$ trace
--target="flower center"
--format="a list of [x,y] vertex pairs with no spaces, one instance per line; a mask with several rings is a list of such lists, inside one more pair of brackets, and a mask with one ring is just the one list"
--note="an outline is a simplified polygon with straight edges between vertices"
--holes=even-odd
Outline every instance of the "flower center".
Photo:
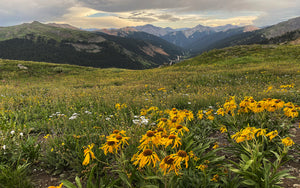
[[162,118],[161,120],[164,122],[168,121],[167,120],[167,118]]
[[157,131],[159,132],[163,132],[164,129],[162,128],[158,128]]
[[176,139],[176,135],[169,135],[169,137],[167,138],[172,139]]
[[115,144],[115,141],[109,141],[108,140],[107,145],[111,146]]
[[147,134],[146,132],[147,137],[151,137],[155,136],[155,133],[152,131],[147,131]]
[[177,124],[176,129],[182,129],[184,127],[182,125],[178,125]]
[[151,156],[153,152],[151,149],[146,149],[143,151],[143,155],[146,156]]
[[116,138],[117,140],[121,140],[122,138],[122,136],[121,135],[117,135]]
[[164,158],[164,162],[169,165],[173,164],[174,160],[174,159],[169,156],[167,156]]
[[119,132],[119,130],[114,130],[113,132],[114,134],[118,134]]
[[183,157],[183,158],[187,156],[187,153],[185,151],[181,150],[179,150],[177,154],[178,154],[179,157]]

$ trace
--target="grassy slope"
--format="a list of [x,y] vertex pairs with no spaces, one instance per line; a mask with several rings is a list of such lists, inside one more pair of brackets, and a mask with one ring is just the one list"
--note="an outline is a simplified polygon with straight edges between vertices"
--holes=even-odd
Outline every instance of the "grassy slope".
[[[2,60],[0,64],[1,79],[6,81],[1,82],[1,90],[10,88],[13,90],[20,90],[28,92],[33,89],[33,90],[45,88],[51,93],[58,88],[61,90],[55,95],[64,95],[65,90],[75,93],[78,92],[87,92],[96,98],[95,94],[99,91],[106,101],[112,105],[116,102],[122,101],[128,103],[133,103],[137,106],[146,105],[161,105],[160,102],[163,93],[157,93],[157,89],[161,87],[166,87],[168,95],[163,99],[166,106],[177,106],[188,107],[187,101],[193,102],[189,107],[196,108],[203,105],[210,105],[217,101],[221,100],[227,95],[243,95],[265,96],[264,90],[271,85],[278,87],[283,84],[292,84],[299,85],[299,67],[300,59],[299,54],[300,46],[242,46],[212,51],[181,63],[171,67],[138,71],[134,71],[119,69],[95,69],[66,65],[48,64],[31,62],[11,61]],[[18,70],[17,63],[28,66],[28,70]],[[30,81],[30,88],[26,89],[28,84]],[[146,98],[150,100],[145,101]]]
[[95,38],[100,36],[98,36],[90,32],[86,32],[79,30],[67,29],[63,28],[55,27],[48,25],[42,24],[38,22],[35,22],[31,23],[27,23],[20,25],[0,28],[0,41],[7,40],[15,38],[23,38],[27,35],[30,34],[34,34],[45,38],[46,39],[53,39],[57,41],[66,40],[86,40],[93,37]]

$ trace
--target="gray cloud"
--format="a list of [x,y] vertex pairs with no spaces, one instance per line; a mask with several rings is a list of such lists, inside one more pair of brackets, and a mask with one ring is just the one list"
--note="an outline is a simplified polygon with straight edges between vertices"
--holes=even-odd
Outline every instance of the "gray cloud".
[[163,0],[165,1],[157,0],[83,0],[77,0],[85,6],[99,10],[115,12],[121,12],[134,11],[136,15],[132,15],[131,19],[135,19],[142,20],[142,18],[135,18],[139,15],[143,15],[144,21],[148,16],[152,17],[150,20],[154,21],[152,15],[147,16],[138,10],[155,9],[169,9],[172,14],[159,15],[154,18],[171,21],[178,21],[178,16],[173,16],[179,14],[200,13],[204,14],[208,12],[219,12],[218,19],[222,19],[222,13],[233,16],[237,16],[246,15],[241,12],[246,12],[254,14],[255,13],[258,18],[254,23],[260,26],[268,24],[273,24],[278,23],[279,20],[285,20],[292,17],[300,16],[300,0],[229,0]]
[[181,16],[183,15],[202,15],[198,17],[195,17],[194,21],[201,21],[201,19],[208,19],[212,17],[216,19],[223,19],[227,17],[241,16],[242,15],[246,16],[244,12],[255,14],[258,18],[254,23],[260,26],[274,24],[292,17],[300,16],[300,0],[208,0],[150,0],[68,0],[0,0],[0,26],[19,24],[25,22],[30,22],[34,20],[45,22],[56,20],[63,20],[63,15],[70,13],[69,8],[78,6],[79,7],[85,7],[106,12],[131,12],[130,16],[122,16],[123,19],[140,22],[160,22],[158,21],[171,22],[182,21],[185,19],[191,19],[191,17],[187,18]]
[[130,16],[126,17],[122,16],[124,17],[119,16],[119,18],[124,19],[135,21],[144,22],[151,22],[164,21],[168,21],[173,22],[181,20],[180,18],[168,13],[166,14],[157,13],[153,13],[145,11],[140,11],[142,12],[132,12],[131,11]]
[[50,21],[53,19],[60,17],[66,13],[68,8],[76,4],[75,0],[53,0],[49,1],[33,0],[10,0],[8,1],[4,0],[0,0],[0,25],[2,26],[18,24],[26,22],[30,22],[35,20],[42,21]]
[[275,7],[280,7],[284,4],[289,4],[289,2],[294,2],[299,0],[246,0],[209,0],[211,1],[203,0],[151,0],[152,1],[146,0],[77,0],[87,7],[93,8],[104,11],[119,12],[131,11],[147,9],[166,9],[173,8],[177,9],[179,8],[183,11],[205,11],[209,10],[218,11],[218,10],[225,11],[243,11],[248,10],[262,11],[267,9],[271,9]]
[[157,15],[156,17],[161,20],[168,21],[172,21],[173,22],[181,20],[181,19],[170,14],[160,14],[162,15]]

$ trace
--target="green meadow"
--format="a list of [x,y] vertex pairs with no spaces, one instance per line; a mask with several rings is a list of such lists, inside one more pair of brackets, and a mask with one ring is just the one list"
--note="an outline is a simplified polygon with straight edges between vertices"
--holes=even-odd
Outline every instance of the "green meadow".
[[[213,50],[171,66],[145,70],[130,70],[114,68],[104,69],[37,62],[0,59],[0,187],[46,187],[51,186],[76,187],[283,187],[287,185],[279,183],[283,180],[294,180],[284,164],[291,160],[299,160],[299,145],[290,129],[299,129],[300,81],[300,45],[290,45],[253,45],[232,47],[218,50]],[[45,176],[55,178],[46,183]],[[246,101],[252,101],[256,106],[251,106]],[[158,128],[163,128],[163,134],[159,134]],[[261,111],[257,108],[266,105]],[[22,69],[19,64],[27,67]]]

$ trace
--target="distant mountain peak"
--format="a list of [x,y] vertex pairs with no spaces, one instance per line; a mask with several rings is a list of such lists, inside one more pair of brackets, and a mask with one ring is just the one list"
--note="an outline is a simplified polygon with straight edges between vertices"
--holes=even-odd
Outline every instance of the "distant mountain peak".
[[62,24],[52,23],[48,23],[47,25],[56,27],[68,29],[80,30],[82,30],[78,28],[68,24]]
[[261,29],[257,27],[252,25],[247,25],[246,27],[245,25],[243,32],[248,32],[257,30]]

